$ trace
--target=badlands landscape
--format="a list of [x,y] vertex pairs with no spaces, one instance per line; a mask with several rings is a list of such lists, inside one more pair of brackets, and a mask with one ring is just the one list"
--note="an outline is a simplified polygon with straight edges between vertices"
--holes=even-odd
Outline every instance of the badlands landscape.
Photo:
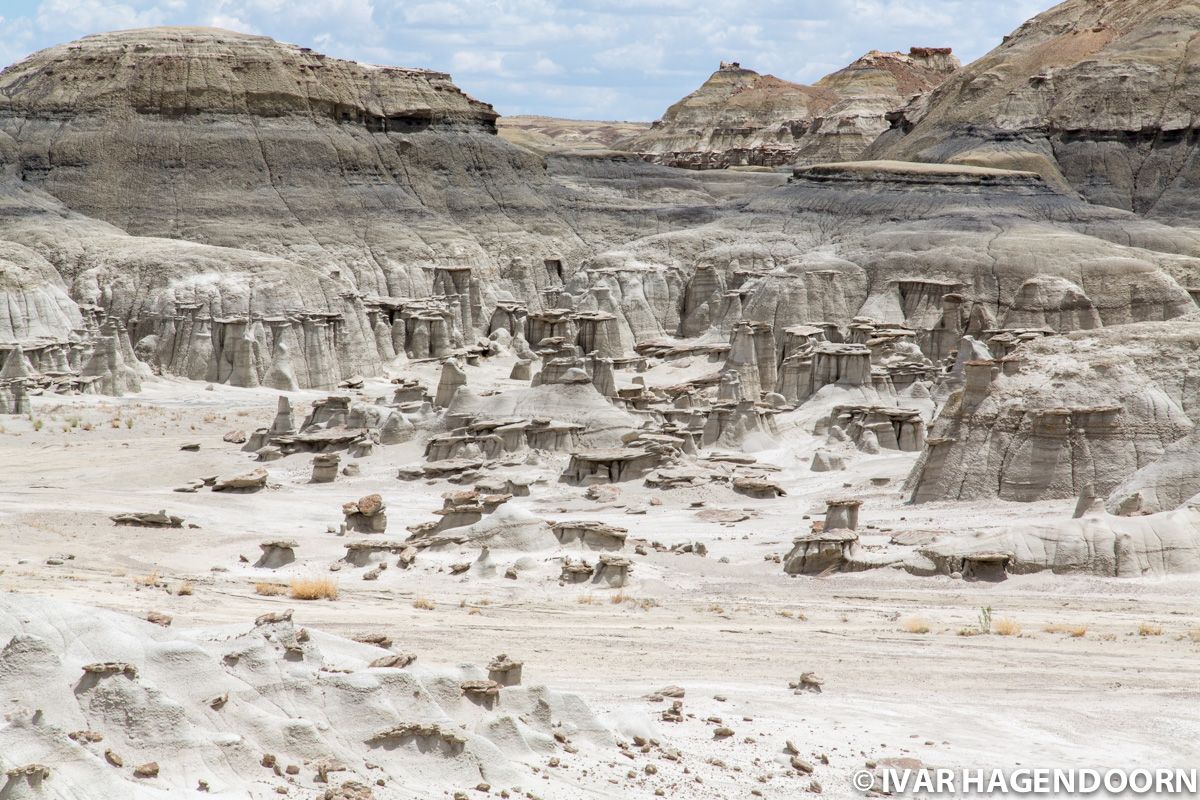
[[1197,129],[1200,3],[1181,0],[1069,0],[1022,25],[985,57],[962,66],[948,46],[870,53],[808,87],[728,62],[650,125],[502,116],[438,71],[359,64],[263,37],[205,27],[102,32],[32,54],[0,72],[0,457],[0,798],[726,798],[865,797],[854,776],[906,768],[1194,768],[1200,716],[1200,154]]

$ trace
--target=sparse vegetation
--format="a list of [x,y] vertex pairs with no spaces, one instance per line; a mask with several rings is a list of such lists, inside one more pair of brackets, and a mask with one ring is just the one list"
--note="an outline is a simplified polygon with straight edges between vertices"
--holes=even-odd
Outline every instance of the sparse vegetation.
[[1000,636],[1015,636],[1021,634],[1021,627],[1016,621],[1010,618],[1002,618],[993,622],[992,629],[993,633]]
[[597,602],[595,596],[590,594],[585,595],[580,595],[577,599],[578,604],[593,605]]
[[1140,623],[1138,630],[1138,635],[1143,637],[1154,636],[1162,636],[1163,630],[1161,626],[1151,623]]
[[1200,644],[1200,629],[1193,629],[1188,632],[1188,636],[1192,642]]
[[154,571],[144,575],[134,577],[134,583],[140,587],[153,587],[159,584],[160,577],[158,571]]
[[420,610],[434,610],[436,606],[434,602],[424,597],[417,597],[412,604],[413,608]]
[[910,617],[902,622],[902,630],[911,634],[928,634],[931,629],[927,621],[918,617]]
[[1081,638],[1085,636],[1088,630],[1087,625],[1068,625],[1054,623],[1045,625],[1042,629],[1044,632],[1053,634],[1058,633],[1066,634],[1073,638]]
[[191,596],[194,592],[193,584],[189,581],[184,581],[176,588],[176,596]]
[[636,598],[619,591],[618,593],[610,597],[610,602],[615,605],[626,604],[632,605],[643,610],[648,610],[658,605],[657,601],[649,598]]
[[291,581],[289,594],[292,599],[307,600],[327,599],[332,600],[338,598],[338,585],[332,578],[296,578]]
[[281,584],[266,582],[257,582],[255,585],[255,593],[264,596],[276,596],[284,594],[289,588]]

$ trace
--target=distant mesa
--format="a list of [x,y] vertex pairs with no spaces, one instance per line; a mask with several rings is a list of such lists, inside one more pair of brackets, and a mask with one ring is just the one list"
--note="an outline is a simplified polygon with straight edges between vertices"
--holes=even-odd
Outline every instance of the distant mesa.
[[848,66],[825,77],[812,86],[794,83],[742,67],[739,61],[724,61],[700,88],[670,107],[647,131],[620,142],[619,146],[655,163],[698,170],[739,166],[776,167],[795,164],[857,160],[878,135],[890,128],[889,115],[915,98],[937,87],[960,67],[950,48],[914,47],[908,53],[871,51]]

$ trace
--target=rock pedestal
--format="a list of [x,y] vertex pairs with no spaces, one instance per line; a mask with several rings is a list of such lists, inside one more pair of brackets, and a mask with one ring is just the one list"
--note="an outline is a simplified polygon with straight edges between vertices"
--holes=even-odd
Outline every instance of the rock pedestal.
[[857,529],[859,509],[863,501],[856,499],[829,499],[827,503],[825,521],[825,530],[829,531],[838,530],[845,530],[852,531]]

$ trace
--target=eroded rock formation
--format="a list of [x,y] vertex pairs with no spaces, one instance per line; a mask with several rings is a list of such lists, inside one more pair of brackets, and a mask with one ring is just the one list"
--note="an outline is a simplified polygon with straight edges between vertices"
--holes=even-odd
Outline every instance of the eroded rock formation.
[[1068,0],[1019,26],[1000,46],[951,77],[939,89],[893,116],[891,129],[871,148],[869,156],[1035,170],[1049,181],[1074,188],[1090,201],[1169,219],[1194,219],[1200,206],[1196,191],[1200,178],[1194,157],[1196,146],[1194,110],[1198,90],[1195,82],[1180,78],[1194,72],[1199,57],[1190,43],[1200,23],[1200,4],[1186,0],[1162,2]]
[[885,116],[916,96],[939,85],[960,66],[948,48],[912,48],[908,53],[871,51],[845,68],[823,78],[812,86],[792,83],[742,67],[738,62],[723,62],[699,89],[670,107],[650,130],[618,143],[618,147],[634,151],[648,161],[695,169],[708,169],[735,166],[779,166],[789,164],[855,160],[889,124]]

